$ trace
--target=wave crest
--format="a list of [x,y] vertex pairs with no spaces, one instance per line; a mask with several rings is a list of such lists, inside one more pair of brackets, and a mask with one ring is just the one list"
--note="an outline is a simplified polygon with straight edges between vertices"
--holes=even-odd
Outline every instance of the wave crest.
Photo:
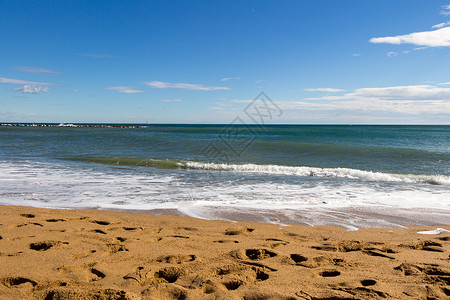
[[233,172],[252,173],[278,175],[299,176],[328,177],[357,179],[361,180],[374,181],[400,182],[439,185],[450,185],[450,176],[440,175],[429,175],[401,174],[378,172],[347,168],[322,168],[303,166],[262,165],[252,164],[233,164],[211,163],[170,159],[153,159],[131,158],[85,158],[80,160],[104,164],[134,166],[151,167],[161,169],[176,169],[199,170],[210,171]]

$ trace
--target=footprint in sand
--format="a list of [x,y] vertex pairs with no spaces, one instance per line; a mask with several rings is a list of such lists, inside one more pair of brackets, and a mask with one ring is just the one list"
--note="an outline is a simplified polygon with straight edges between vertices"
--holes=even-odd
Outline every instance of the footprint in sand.
[[66,222],[66,220],[64,219],[47,219],[46,222],[54,223],[59,222]]
[[290,257],[296,264],[298,264],[302,262],[304,262],[308,260],[308,258],[302,255],[298,254],[291,254]]
[[154,273],[151,273],[149,269],[147,267],[147,269],[141,266],[138,266],[135,271],[131,272],[124,276],[123,275],[123,279],[128,280],[135,280],[138,284],[142,286],[154,284],[159,282],[159,280],[158,279],[154,277]]
[[90,263],[92,264],[74,265],[69,266],[65,265],[56,269],[62,274],[71,274],[76,277],[81,278],[85,277],[84,278],[87,282],[91,282],[100,280],[105,278],[106,274],[94,267],[97,263]]
[[168,256],[162,256],[157,258],[156,261],[160,262],[171,263],[175,263],[180,264],[184,262],[190,262],[196,260],[197,257],[194,255],[170,255]]
[[263,245],[271,248],[275,248],[280,246],[284,246],[289,244],[289,242],[279,239],[274,238],[270,238],[266,239],[266,241],[270,242],[265,245]]
[[254,231],[256,229],[245,227],[239,227],[237,228],[230,228],[226,229],[225,234],[226,235],[238,235],[246,233],[250,233]]
[[362,280],[360,283],[362,284],[360,285],[367,286],[372,286],[376,284],[376,281],[375,280],[367,279],[366,280]]
[[160,278],[165,280],[169,283],[172,283],[176,281],[181,276],[186,274],[186,272],[182,269],[175,267],[168,267],[161,269],[155,273],[155,277]]
[[120,252],[130,251],[123,245],[117,244],[107,244],[107,253],[112,254]]
[[427,240],[428,241],[421,241],[418,243],[410,245],[405,245],[401,244],[397,246],[402,247],[418,250],[419,250],[435,252],[444,252],[444,251],[441,244],[436,242]]
[[[188,299],[188,291],[184,288],[180,286],[176,286],[171,284],[163,283],[164,284],[159,284],[148,288],[141,292],[141,294],[144,299]],[[119,299],[118,297],[114,299]]]
[[235,250],[230,253],[231,256],[234,257],[241,259],[260,260],[272,257],[279,255],[278,254],[272,251],[262,248],[260,249],[253,249]]
[[349,288],[344,287],[341,287],[337,288],[333,288],[333,290],[342,291],[347,293],[353,296],[353,297],[349,299],[375,299],[386,298],[390,298],[392,297],[388,294],[383,292],[370,289],[365,287]]
[[68,242],[54,241],[44,241],[42,242],[38,242],[29,244],[29,248],[36,251],[45,251],[55,246],[64,245],[68,244]]
[[245,278],[247,283],[253,283],[259,281],[264,281],[269,279],[269,275],[264,267],[254,266],[248,266],[244,264],[235,264],[231,265],[227,265],[216,270],[213,274],[215,276],[219,276],[223,279],[226,279],[226,277],[233,277],[238,276],[241,278]]
[[92,281],[97,281],[102,279],[106,277],[106,275],[102,272],[97,269],[93,268],[88,268],[86,272],[87,273],[86,276],[87,281],[91,282]]
[[241,280],[233,280],[225,282],[222,284],[229,290],[235,290],[239,288],[240,286],[244,284],[245,283]]
[[336,277],[341,275],[341,273],[339,271],[335,270],[327,270],[319,272],[319,276],[324,277]]
[[388,256],[382,253],[376,252],[378,251],[370,250],[363,250],[362,252],[368,255],[373,256],[387,258],[392,260],[396,259],[394,257]]
[[94,220],[89,222],[94,223],[100,225],[107,226],[105,225],[110,225],[110,222],[106,221],[96,220]]
[[123,227],[124,230],[129,231],[135,231],[139,229],[142,230],[144,229],[141,227]]
[[33,214],[23,213],[25,214],[20,214],[20,216],[27,218],[35,218],[35,215]]
[[17,286],[20,285],[28,283],[30,283],[33,287],[37,285],[37,282],[34,281],[27,278],[21,277],[7,277],[0,279],[0,283],[7,287]]

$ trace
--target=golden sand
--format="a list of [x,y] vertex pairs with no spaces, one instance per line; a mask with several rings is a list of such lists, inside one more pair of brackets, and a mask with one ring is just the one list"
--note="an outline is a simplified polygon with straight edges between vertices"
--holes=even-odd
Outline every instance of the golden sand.
[[372,228],[349,232],[343,228],[322,226],[310,227],[297,225],[283,226],[263,223],[208,221],[185,217],[90,210],[56,210],[9,206],[0,206],[0,299],[252,299],[256,300],[273,299],[448,299],[450,295],[450,234],[420,235],[417,231],[431,229],[422,227],[404,229]]

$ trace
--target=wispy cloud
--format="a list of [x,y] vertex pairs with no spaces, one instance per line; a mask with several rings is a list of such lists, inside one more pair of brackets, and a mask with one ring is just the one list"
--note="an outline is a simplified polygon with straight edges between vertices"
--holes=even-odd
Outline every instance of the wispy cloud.
[[177,102],[181,102],[184,100],[180,99],[164,99],[166,100],[161,100],[159,101],[166,102],[174,103]]
[[[411,85],[407,86],[397,86],[377,88],[361,88],[340,96],[326,96],[314,98],[306,98],[300,101],[277,101],[277,104],[285,111],[291,110],[296,111],[315,111],[316,113],[337,112],[341,114],[345,111],[353,115],[362,113],[370,115],[395,113],[405,115],[450,115],[450,88],[445,88],[434,85]],[[321,99],[321,103],[316,101]]]
[[19,79],[15,79],[0,77],[0,83],[7,84],[11,84],[30,85],[44,85],[48,86],[55,85],[54,83],[50,83],[42,82],[31,81]]
[[224,102],[216,102],[215,104],[221,107],[229,107],[233,106],[232,104]]
[[179,83],[173,83],[158,81],[151,81],[149,82],[145,82],[145,84],[151,87],[156,88],[163,88],[161,89],[170,88],[174,88],[192,90],[212,91],[213,90],[227,90],[231,89],[229,87],[207,86],[201,84]]
[[116,86],[114,87],[109,87],[104,89],[107,90],[111,90],[116,91],[120,93],[132,94],[137,93],[141,93],[145,91],[143,91],[134,89],[133,87],[121,86]]
[[351,54],[353,55],[351,56],[358,57],[362,55],[358,53],[354,53],[355,54]]
[[395,45],[404,44],[411,44],[419,46],[432,47],[445,47],[450,46],[450,27],[445,27],[432,31],[416,32],[404,35],[381,37],[370,38],[369,42],[379,44],[377,43],[397,44]]
[[78,54],[76,55],[81,56],[93,58],[112,58],[115,56],[108,54],[97,54],[85,53],[81,53],[83,54]]
[[241,78],[239,77],[225,77],[227,78],[223,78],[219,81],[225,81],[234,80],[238,80]]
[[440,12],[441,15],[445,15],[446,16],[450,15],[450,4],[442,6],[442,10]]
[[20,88],[16,88],[15,90],[23,93],[36,94],[38,94],[42,92],[47,92],[49,91],[49,87],[45,86],[36,86],[26,85]]
[[245,100],[233,99],[235,100],[230,100],[230,102],[235,103],[250,103],[254,101],[255,100]]
[[445,22],[441,23],[440,23],[432,26],[433,29],[436,29],[444,27],[450,25],[450,21]]
[[350,99],[369,100],[407,101],[438,100],[444,100],[450,102],[450,88],[439,87],[432,85],[409,85],[407,86],[398,86],[375,88],[363,88],[357,89],[353,92],[338,96],[327,96],[315,98],[307,98],[304,100],[346,100]]
[[441,115],[445,114],[450,115],[450,103],[447,101],[439,100],[407,101],[396,102],[383,100],[364,100],[352,99],[347,101],[323,103],[313,103],[306,101],[278,101],[277,103],[280,108],[287,113],[290,110],[296,110],[305,114],[305,111],[314,111],[323,113],[332,112],[341,114],[344,111],[350,112],[353,115],[359,115],[360,113],[369,114],[385,114],[396,113],[408,115],[421,115],[430,114]]
[[50,76],[51,75],[55,75],[62,74],[59,72],[44,68],[27,66],[18,66],[20,67],[16,67],[16,69],[24,72],[37,74]]
[[346,91],[342,89],[330,88],[307,88],[303,90],[305,91],[314,92],[329,92],[333,93],[337,92],[341,92]]
[[398,53],[393,51],[389,52],[387,54],[388,57],[393,57],[398,56]]

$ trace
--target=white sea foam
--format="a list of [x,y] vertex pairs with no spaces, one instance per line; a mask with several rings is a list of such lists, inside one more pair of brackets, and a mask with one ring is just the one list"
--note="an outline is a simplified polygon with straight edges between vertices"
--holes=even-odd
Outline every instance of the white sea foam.
[[375,181],[399,182],[428,184],[445,185],[450,185],[450,176],[438,175],[425,175],[403,174],[399,174],[376,172],[345,168],[320,168],[301,166],[260,165],[254,164],[228,164],[206,163],[189,161],[187,162],[179,162],[180,166],[184,166],[190,169],[204,170],[242,172],[279,175],[305,176],[322,177],[348,178]]
[[[450,224],[450,202],[448,197],[450,188],[444,185],[420,185],[402,181],[394,182],[355,180],[351,177],[340,178],[336,176],[310,177],[255,176],[254,172],[217,172],[214,180],[208,179],[212,172],[194,172],[187,170],[173,170],[137,169],[105,165],[77,164],[68,162],[0,161],[0,204],[8,204],[55,208],[86,208],[143,210],[174,209],[191,216],[208,219],[232,219],[238,215],[265,222],[282,223],[289,222],[313,225],[340,225],[348,228],[374,226],[397,226],[395,222],[381,216],[388,215],[395,215],[412,224],[427,225],[428,220]],[[380,214],[380,218],[346,212],[347,209],[375,210]],[[404,215],[403,210],[409,211]],[[287,175],[276,168],[283,175]]]
[[421,231],[416,233],[420,234],[433,235],[437,235],[442,233],[446,233],[450,232],[450,231],[442,228],[437,228],[437,229],[429,231]]

